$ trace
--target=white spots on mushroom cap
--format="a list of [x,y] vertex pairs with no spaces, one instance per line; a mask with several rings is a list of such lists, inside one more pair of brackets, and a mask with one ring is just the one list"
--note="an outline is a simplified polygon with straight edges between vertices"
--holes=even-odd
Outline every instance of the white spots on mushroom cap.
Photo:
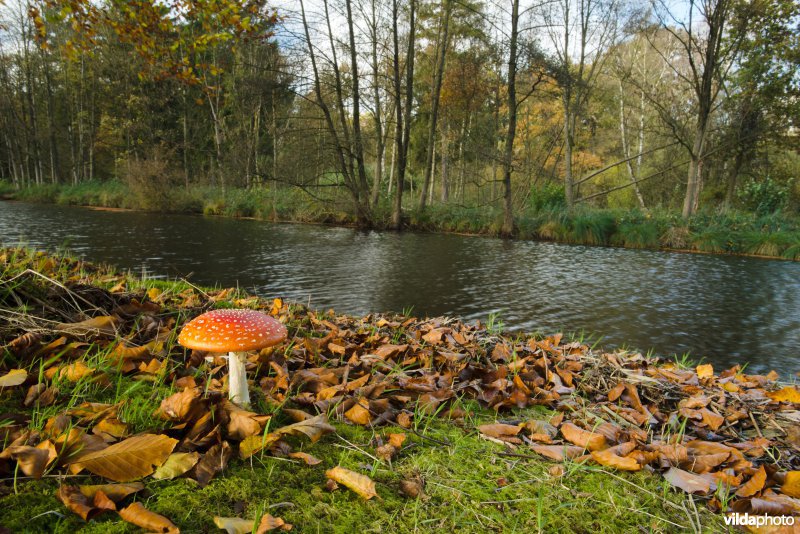
[[261,312],[253,310],[241,310],[223,309],[210,311],[196,318],[185,325],[179,337],[179,342],[190,348],[223,352],[234,350],[254,350],[275,344],[285,339],[287,333],[284,325],[275,319]]

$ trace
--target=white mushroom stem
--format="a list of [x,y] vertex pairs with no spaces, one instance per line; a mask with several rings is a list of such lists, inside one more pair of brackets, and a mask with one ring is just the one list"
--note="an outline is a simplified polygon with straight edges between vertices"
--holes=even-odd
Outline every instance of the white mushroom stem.
[[240,352],[231,352],[227,355],[229,372],[228,378],[229,394],[229,399],[235,404],[242,407],[246,407],[250,405],[250,400],[248,387],[245,367],[246,353]]

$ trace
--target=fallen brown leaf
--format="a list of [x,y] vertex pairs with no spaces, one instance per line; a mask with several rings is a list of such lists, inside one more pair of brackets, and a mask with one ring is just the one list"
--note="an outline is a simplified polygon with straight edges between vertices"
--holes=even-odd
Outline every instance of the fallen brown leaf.
[[377,496],[375,488],[375,483],[367,476],[349,470],[340,466],[337,466],[326,471],[326,477],[336,482],[341,484],[355,492],[363,498],[368,500]]
[[51,459],[50,451],[46,448],[41,448],[24,445],[10,446],[7,450],[12,459],[16,460],[19,467],[24,474],[38,479],[42,477],[47,466]]
[[140,502],[135,502],[118,512],[121,518],[130,523],[145,529],[150,532],[157,532],[167,534],[179,534],[180,530],[170,520],[163,516],[146,509]]
[[292,530],[293,526],[287,523],[281,518],[273,516],[267,513],[265,513],[262,517],[255,534],[262,534],[277,529],[288,531]]
[[25,382],[28,375],[26,369],[13,369],[9,371],[9,372],[2,376],[0,376],[0,388],[17,386]]
[[61,485],[56,495],[68,509],[86,521],[87,521],[104,510],[97,509],[89,498],[84,495],[76,486]]
[[76,467],[84,468],[93,473],[117,482],[129,482],[152,474],[155,468],[163,464],[177,443],[177,441],[164,435],[148,434],[143,434],[130,438],[104,449],[81,457],[74,463]]
[[587,431],[578,427],[572,423],[568,422],[561,425],[560,430],[565,439],[578,446],[591,451],[597,451],[607,447],[606,438],[601,434]]
[[672,485],[688,493],[699,493],[704,495],[710,492],[711,483],[706,479],[701,476],[682,470],[678,468],[672,467],[662,476]]
[[196,465],[200,458],[200,454],[196,452],[191,452],[187,453],[172,453],[162,465],[157,468],[153,474],[153,478],[157,480],[170,480],[184,474],[190,470]]
[[138,492],[144,489],[144,485],[140,482],[132,482],[134,483],[114,484],[88,485],[77,486],[80,492],[88,498],[93,499],[98,492],[101,492],[114,502],[118,502],[130,495]]
[[610,448],[602,451],[592,451],[591,454],[592,458],[599,464],[604,466],[627,471],[637,471],[641,469],[641,465],[633,458],[616,455]]
[[303,452],[293,452],[289,454],[290,458],[303,460],[307,464],[305,465],[314,466],[319,464],[323,461],[307,453]]
[[255,523],[254,521],[235,517],[224,517],[214,516],[214,524],[219,528],[226,531],[227,534],[250,534],[253,530]]
[[312,442],[316,442],[324,435],[335,431],[335,428],[328,424],[326,414],[319,415],[278,429],[274,433],[281,435],[295,435],[293,436],[303,435],[307,436]]
[[767,475],[763,465],[762,465],[751,478],[736,491],[736,495],[739,497],[750,497],[762,490],[766,482]]

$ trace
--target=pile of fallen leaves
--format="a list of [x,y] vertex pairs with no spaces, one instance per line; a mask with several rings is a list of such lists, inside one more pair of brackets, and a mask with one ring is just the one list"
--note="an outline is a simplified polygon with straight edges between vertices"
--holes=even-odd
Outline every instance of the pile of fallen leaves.
[[[328,418],[371,427],[390,425],[410,429],[419,413],[459,420],[466,415],[455,400],[467,397],[501,413],[540,404],[557,414],[544,420],[507,420],[478,427],[481,437],[507,445],[506,455],[593,464],[624,471],[648,470],[663,476],[670,484],[703,500],[711,510],[786,515],[800,515],[800,391],[792,385],[779,385],[777,374],[751,375],[736,367],[716,374],[710,364],[688,369],[630,352],[599,353],[578,342],[564,343],[562,337],[496,336],[482,327],[444,318],[420,320],[411,317],[372,315],[361,318],[316,312],[278,300],[265,301],[229,290],[206,292],[200,289],[128,291],[128,277],[77,262],[36,255],[24,258],[33,268],[0,283],[0,313],[8,326],[1,327],[0,396],[19,398],[21,411],[0,414],[0,475],[20,472],[29,477],[89,472],[110,482],[100,485],[61,485],[57,495],[65,506],[87,521],[99,513],[117,512],[122,519],[153,531],[178,531],[170,520],[147,510],[134,496],[144,488],[140,479],[188,477],[204,487],[231,462],[261,453],[289,457],[314,465],[320,462],[308,453],[293,450],[294,436],[314,442],[333,430]],[[227,367],[219,355],[187,351],[173,342],[183,323],[206,310],[221,305],[262,309],[288,326],[290,336],[284,344],[252,353],[246,366],[256,405],[274,407],[294,423],[273,429],[272,415],[239,407],[226,400]],[[40,429],[32,429],[29,412],[66,402],[58,385],[92,380],[99,387],[111,387],[113,373],[172,385],[175,392],[162,399],[151,431],[135,434],[120,414],[125,398],[114,404],[83,402],[49,418]],[[326,471],[329,491],[341,484],[367,499],[378,496],[370,478],[338,466]],[[258,525],[239,518],[217,518],[218,525],[231,531],[292,529],[279,518],[266,514]],[[389,463],[403,450],[404,433],[385,433],[375,444],[375,457]],[[420,495],[421,487],[403,487],[406,495]],[[9,252],[0,251],[0,265],[10,262]],[[564,473],[558,464],[550,472]]]

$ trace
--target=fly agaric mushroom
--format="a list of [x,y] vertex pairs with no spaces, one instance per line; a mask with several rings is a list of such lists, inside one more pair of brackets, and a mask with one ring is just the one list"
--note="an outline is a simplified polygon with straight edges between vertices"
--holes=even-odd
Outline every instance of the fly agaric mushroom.
[[204,313],[185,324],[178,338],[179,344],[190,349],[218,353],[228,352],[229,384],[229,397],[232,402],[241,406],[248,406],[250,401],[245,368],[246,351],[257,350],[277,344],[286,339],[287,333],[285,326],[275,319],[259,311],[243,309],[219,309]]

